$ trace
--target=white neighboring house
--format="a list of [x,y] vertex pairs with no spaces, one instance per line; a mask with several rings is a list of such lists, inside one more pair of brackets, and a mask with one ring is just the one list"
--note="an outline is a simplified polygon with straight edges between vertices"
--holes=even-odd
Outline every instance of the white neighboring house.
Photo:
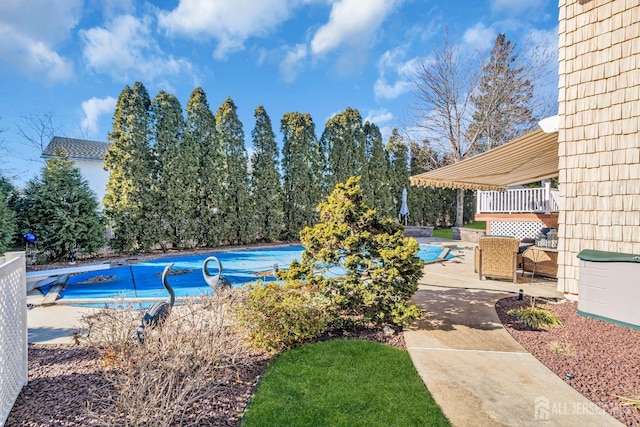
[[109,173],[104,170],[104,157],[110,143],[78,139],[54,136],[43,152],[41,156],[44,160],[56,157],[56,153],[64,153],[69,159],[74,161],[74,165],[79,169],[83,178],[88,182],[90,188],[94,193],[101,208],[106,189]]

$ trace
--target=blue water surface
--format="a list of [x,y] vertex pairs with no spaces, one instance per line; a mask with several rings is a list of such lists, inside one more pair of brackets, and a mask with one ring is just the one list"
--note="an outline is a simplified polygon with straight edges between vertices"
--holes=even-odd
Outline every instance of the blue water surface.
[[[211,291],[202,275],[202,265],[207,257],[213,255],[220,259],[223,266],[223,274],[235,287],[258,280],[271,281],[276,280],[270,273],[276,263],[280,269],[285,269],[294,259],[301,260],[304,249],[301,245],[275,248],[247,250],[235,250],[215,253],[170,257],[128,265],[119,266],[104,270],[81,273],[71,276],[59,298],[67,300],[80,299],[108,299],[116,297],[133,298],[162,298],[168,295],[161,282],[161,275],[166,265],[174,263],[172,270],[179,270],[180,274],[170,275],[167,279],[173,288],[177,297],[197,296]],[[443,247],[439,245],[421,245],[417,255],[424,261],[436,260],[443,253]],[[218,274],[216,262],[209,263],[210,275]],[[327,274],[335,276],[343,274],[339,268],[331,268]]]

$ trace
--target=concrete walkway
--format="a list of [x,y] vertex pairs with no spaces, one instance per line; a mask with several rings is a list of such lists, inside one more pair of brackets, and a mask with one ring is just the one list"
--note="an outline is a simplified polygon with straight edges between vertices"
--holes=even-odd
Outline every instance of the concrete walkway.
[[531,284],[531,276],[519,277],[518,285],[508,281],[480,280],[473,271],[473,244],[456,243],[465,250],[453,252],[459,255],[452,261],[424,266],[425,274],[412,301],[426,314],[405,331],[405,340],[414,365],[437,403],[454,426],[616,426],[623,425],[572,388],[518,344],[503,327],[495,311],[495,303],[502,298],[516,295],[521,288],[526,295],[554,298],[563,298],[556,290],[556,282],[535,278]]
[[81,319],[83,315],[88,314],[95,311],[97,309],[84,307],[58,305],[42,306],[41,303],[44,297],[38,290],[30,291],[27,297],[28,310],[27,312],[28,342],[34,344],[69,344],[73,343],[72,335],[81,325]]

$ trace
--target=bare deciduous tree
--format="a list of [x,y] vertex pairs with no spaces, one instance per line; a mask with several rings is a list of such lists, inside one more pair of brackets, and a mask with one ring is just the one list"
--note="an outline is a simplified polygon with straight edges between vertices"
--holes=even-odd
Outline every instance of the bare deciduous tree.
[[[55,115],[50,112],[39,115],[32,114],[22,117],[23,123],[22,125],[17,125],[18,134],[22,138],[40,154],[42,153],[51,140],[60,129],[61,127],[57,124]],[[29,158],[28,160],[33,160],[33,158]]]
[[[462,160],[476,149],[480,136],[479,132],[468,132],[473,120],[473,107],[472,96],[480,78],[479,72],[471,67],[469,61],[463,61],[459,49],[450,43],[448,36],[445,36],[443,45],[435,50],[430,58],[419,62],[413,77],[414,81],[416,102],[413,107],[418,116],[418,127],[424,130],[434,147],[449,154],[454,163]],[[455,226],[463,226],[464,190],[458,188]]]
[[[474,60],[473,56],[462,52],[458,46],[453,45],[446,34],[443,45],[435,49],[430,57],[419,62],[413,76],[416,103],[412,107],[417,116],[417,126],[423,130],[433,147],[445,155],[450,162],[455,163],[512,139],[531,129],[533,123],[534,100],[533,91],[537,82],[541,81],[544,68],[548,66],[553,57],[542,47],[538,55],[519,56],[513,52],[513,47],[503,34],[497,37],[494,49],[487,57]],[[464,190],[458,188],[455,226],[463,226]],[[507,130],[497,137],[496,129]]]

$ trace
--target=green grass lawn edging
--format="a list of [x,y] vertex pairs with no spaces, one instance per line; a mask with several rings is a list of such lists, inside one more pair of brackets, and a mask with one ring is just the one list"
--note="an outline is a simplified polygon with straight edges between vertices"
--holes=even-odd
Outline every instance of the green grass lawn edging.
[[[447,239],[453,239],[453,230],[450,228],[443,228],[439,229],[434,229],[432,233],[432,237]],[[467,228],[483,230],[486,229],[486,221],[480,221],[467,224],[462,228]]]
[[465,225],[464,228],[467,228],[484,230],[486,229],[486,221],[478,221]]
[[453,239],[453,232],[451,228],[444,228],[442,229],[434,229],[432,233],[432,237],[440,238],[445,239]]
[[305,345],[282,353],[269,367],[257,387],[242,423],[245,427],[278,425],[295,426],[325,425],[340,426],[450,426],[448,421],[432,398],[414,367],[406,351],[373,341],[335,339]]

